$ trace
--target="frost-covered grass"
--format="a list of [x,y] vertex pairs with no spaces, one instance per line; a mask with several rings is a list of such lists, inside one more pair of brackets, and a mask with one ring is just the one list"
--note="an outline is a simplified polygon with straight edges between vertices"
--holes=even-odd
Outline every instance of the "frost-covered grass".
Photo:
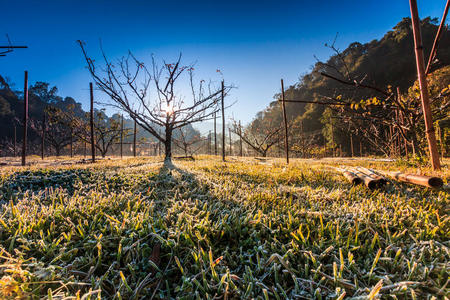
[[[364,299],[384,298],[441,299],[449,296],[450,242],[448,209],[450,205],[448,192],[397,184],[390,185],[383,190],[370,191],[363,187],[352,187],[330,167],[338,163],[331,161],[297,161],[287,167],[279,160],[265,162],[233,159],[226,163],[212,157],[203,157],[195,162],[175,161],[174,165],[163,168],[156,158],[105,160],[95,164],[18,167],[7,167],[0,170],[0,298],[51,298],[161,299],[179,298],[192,299],[341,299],[345,298]],[[386,169],[398,167],[394,163],[358,162],[354,164]]]

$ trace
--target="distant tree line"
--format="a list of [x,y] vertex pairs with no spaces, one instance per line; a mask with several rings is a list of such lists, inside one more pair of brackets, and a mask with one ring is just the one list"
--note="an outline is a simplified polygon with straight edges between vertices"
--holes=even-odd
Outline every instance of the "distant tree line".
[[[90,137],[88,112],[83,110],[81,104],[70,97],[62,97],[58,95],[58,89],[48,83],[39,81],[29,87],[29,126],[27,154],[42,155],[42,141],[44,141],[44,156],[77,155],[89,154]],[[0,135],[0,156],[9,156],[18,155],[21,151],[23,129],[23,92],[14,88],[14,84],[7,78],[0,75],[0,125],[2,129]],[[94,115],[95,141],[96,152],[103,157],[107,155],[118,155],[122,123],[121,115],[115,114],[108,116],[103,109],[95,109]],[[149,155],[156,155],[161,153],[161,147],[156,139],[137,124],[137,135],[138,153]],[[133,144],[133,132],[134,123],[133,119],[125,115],[123,126],[122,140],[126,155],[131,155]],[[191,143],[190,139],[199,139],[200,133],[191,126],[183,127],[183,132],[174,132],[175,141],[188,138],[187,143]],[[186,148],[178,149],[177,153],[185,153],[192,150]]]

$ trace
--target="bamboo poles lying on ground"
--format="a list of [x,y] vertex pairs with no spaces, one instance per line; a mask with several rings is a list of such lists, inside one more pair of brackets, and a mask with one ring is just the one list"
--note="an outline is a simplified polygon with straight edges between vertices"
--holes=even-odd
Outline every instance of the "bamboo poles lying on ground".
[[396,171],[397,172],[388,171],[384,171],[386,172],[381,171],[380,173],[382,173],[386,176],[392,177],[392,178],[397,180],[398,181],[413,184],[419,185],[432,188],[441,188],[443,185],[443,181],[441,178],[437,177],[429,176],[414,174],[407,174]]
[[351,185],[357,185],[363,183],[370,189],[374,189],[379,188],[385,185],[388,181],[384,176],[390,177],[398,181],[433,188],[441,188],[443,185],[443,180],[438,177],[429,176],[414,174],[407,174],[397,171],[377,171],[359,166],[354,168],[334,168],[338,171],[348,180],[353,184]]
[[364,172],[355,168],[334,168],[339,172],[348,180],[353,184],[351,185],[358,185],[362,183],[364,183],[364,185],[370,189],[374,189],[382,186],[387,182],[384,180],[380,180],[379,175],[375,175]]
[[376,179],[379,183],[380,185],[384,185],[388,182],[387,179],[378,173],[371,169],[370,169],[363,167],[358,166],[356,169],[357,170]]
[[342,173],[344,177],[352,183],[352,185],[358,185],[362,183],[364,181],[360,178],[354,173],[348,170],[340,168],[336,168],[336,170]]
[[372,172],[364,171],[357,168],[352,171],[352,172],[362,180],[366,186],[367,187],[372,190],[373,189],[379,188],[385,185],[387,181],[382,177]]

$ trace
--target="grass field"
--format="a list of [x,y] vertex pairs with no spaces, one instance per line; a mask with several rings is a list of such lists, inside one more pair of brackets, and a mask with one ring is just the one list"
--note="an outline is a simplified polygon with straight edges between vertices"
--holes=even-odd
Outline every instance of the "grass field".
[[[137,158],[103,160],[94,164],[65,164],[69,159],[51,164],[34,164],[28,167],[4,166],[0,170],[0,298],[107,299],[320,299],[444,299],[449,297],[450,243],[449,192],[445,190],[437,191],[394,182],[381,190],[370,191],[363,186],[352,187],[331,167],[343,164],[368,166],[380,169],[419,171],[407,164],[370,160],[296,160],[287,168],[281,160],[230,159],[226,164],[213,157],[201,157],[194,162],[178,161],[164,169],[159,158]],[[448,185],[448,162],[439,174]],[[432,173],[425,168],[421,172]]]

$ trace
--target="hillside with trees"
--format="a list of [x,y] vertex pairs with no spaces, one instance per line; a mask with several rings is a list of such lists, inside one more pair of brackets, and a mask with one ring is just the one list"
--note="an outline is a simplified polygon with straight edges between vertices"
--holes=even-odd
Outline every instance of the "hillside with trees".
[[[311,71],[300,78],[298,83],[287,88],[285,92],[286,98],[309,102],[324,102],[330,105],[306,103],[286,103],[287,116],[290,124],[291,151],[300,156],[310,156],[321,152],[342,150],[343,154],[351,155],[351,144],[354,144],[354,152],[359,155],[360,145],[364,154],[393,154],[387,145],[397,142],[406,143],[408,152],[422,153],[425,146],[423,120],[420,110],[420,96],[416,82],[417,74],[415,62],[413,37],[410,18],[405,18],[379,40],[374,40],[365,44],[354,42],[342,51],[336,48],[335,43],[325,45],[334,54],[325,62],[317,61]],[[448,116],[450,73],[450,32],[446,28],[443,32],[438,51],[432,65],[429,81],[434,116],[437,129],[439,146],[448,154],[449,148]],[[253,122],[260,124],[278,124],[282,127],[282,114],[279,101],[281,94],[276,94],[272,103],[263,111],[258,113]],[[437,19],[426,18],[422,20],[422,37],[427,60],[437,29]],[[394,115],[397,110],[405,110],[405,115]],[[405,124],[397,124],[401,116]],[[309,147],[303,146],[307,140]]]

